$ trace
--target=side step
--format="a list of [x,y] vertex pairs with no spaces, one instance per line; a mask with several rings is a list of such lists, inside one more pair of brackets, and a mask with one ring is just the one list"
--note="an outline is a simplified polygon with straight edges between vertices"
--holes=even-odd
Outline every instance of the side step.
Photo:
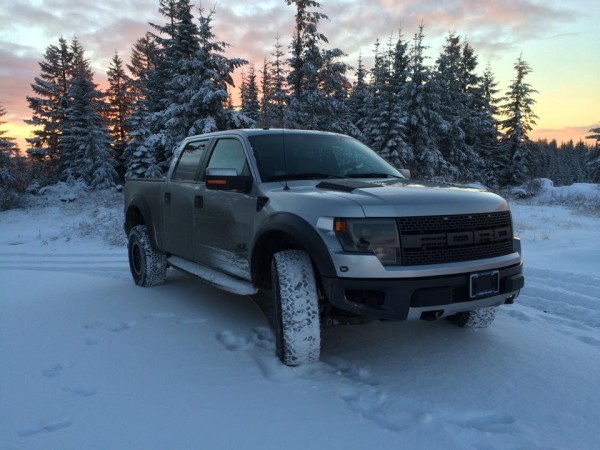
[[229,275],[184,259],[179,257],[174,256],[167,258],[168,263],[173,267],[179,270],[189,273],[198,277],[220,289],[239,295],[252,295],[257,293],[258,289],[254,287],[252,283]]

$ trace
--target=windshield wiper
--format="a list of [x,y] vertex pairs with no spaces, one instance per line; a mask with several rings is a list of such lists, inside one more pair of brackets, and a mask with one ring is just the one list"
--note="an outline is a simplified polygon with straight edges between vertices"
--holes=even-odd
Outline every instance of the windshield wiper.
[[337,175],[323,173],[311,172],[305,173],[296,173],[281,175],[273,176],[268,179],[268,181],[294,180],[322,179],[341,178],[345,177]]
[[366,173],[351,173],[344,175],[348,178],[386,178],[390,177],[395,178],[401,178],[401,177],[391,174],[387,173],[375,172],[370,172]]

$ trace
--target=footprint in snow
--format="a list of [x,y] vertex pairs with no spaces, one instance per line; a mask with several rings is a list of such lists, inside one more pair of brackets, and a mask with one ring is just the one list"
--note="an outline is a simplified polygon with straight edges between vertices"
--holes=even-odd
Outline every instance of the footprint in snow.
[[38,423],[24,428],[18,431],[19,436],[26,437],[38,434],[45,433],[49,433],[57,431],[66,428],[70,427],[72,424],[72,419],[68,417],[60,418]]
[[50,367],[43,370],[42,373],[44,377],[49,378],[54,378],[60,375],[65,368],[66,368],[66,364],[64,363],[57,363]]
[[92,387],[80,384],[75,384],[64,388],[62,390],[70,394],[74,397],[90,397],[97,394],[97,390]]
[[110,328],[110,331],[115,332],[121,332],[129,329],[136,325],[136,323],[132,321],[128,321],[130,322],[122,322]]

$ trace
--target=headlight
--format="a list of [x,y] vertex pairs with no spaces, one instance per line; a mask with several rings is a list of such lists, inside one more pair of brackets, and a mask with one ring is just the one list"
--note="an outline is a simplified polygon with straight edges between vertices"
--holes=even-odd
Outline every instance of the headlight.
[[396,224],[393,219],[356,219],[334,218],[334,229],[344,251],[362,253],[371,253],[375,255],[382,264],[400,264],[399,239]]

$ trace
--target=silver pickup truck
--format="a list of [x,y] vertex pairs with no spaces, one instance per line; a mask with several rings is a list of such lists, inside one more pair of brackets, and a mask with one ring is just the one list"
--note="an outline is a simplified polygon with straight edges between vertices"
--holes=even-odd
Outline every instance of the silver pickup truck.
[[462,327],[486,327],[492,322],[498,305],[513,303],[524,283],[520,241],[514,237],[510,210],[506,200],[483,189],[411,180],[355,139],[334,133],[277,129],[229,130],[186,138],[177,149],[165,179],[128,179],[125,186],[125,230],[128,236],[128,254],[133,279],[139,286],[151,286],[164,282],[168,266],[194,274],[223,289],[242,295],[252,295],[260,291],[270,293],[278,356],[285,365],[296,365],[316,361],[320,354],[320,323],[335,317],[363,317],[398,320],[447,318]]

